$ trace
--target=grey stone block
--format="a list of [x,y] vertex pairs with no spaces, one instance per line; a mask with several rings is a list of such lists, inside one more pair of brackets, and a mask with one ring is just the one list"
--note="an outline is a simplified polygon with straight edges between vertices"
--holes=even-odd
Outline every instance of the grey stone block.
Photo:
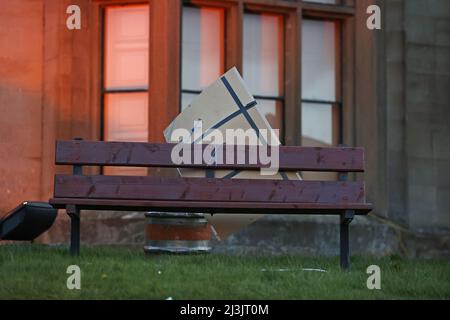
[[[439,74],[448,75],[450,75],[450,47],[446,47],[438,46],[440,47],[436,47],[435,60],[436,58],[436,69]],[[448,36],[450,39],[450,32]]]
[[385,43],[386,49],[386,58],[387,62],[400,62],[404,60],[403,50],[405,45],[404,32],[402,31],[396,31],[394,32],[386,32],[386,45]]
[[417,229],[424,228],[429,228],[433,226],[433,224],[430,218],[432,216],[435,214],[437,207],[437,186],[412,185],[411,183],[408,187],[408,206],[410,218],[410,224],[413,228]]
[[435,47],[433,46],[417,44],[408,44],[406,54],[407,71],[412,72],[424,74],[433,74],[435,71],[435,64],[436,66],[435,57]]
[[403,150],[405,146],[405,138],[403,132],[403,128],[404,121],[400,120],[390,120],[388,123],[388,136],[387,147],[392,156],[393,155],[394,155],[399,151]]
[[[386,90],[388,107],[387,110],[390,116],[403,116],[403,114],[398,115],[394,112],[398,111],[402,112],[403,108],[402,104],[404,99],[405,90],[404,75],[404,65],[403,61],[392,61],[387,63],[386,78]],[[394,106],[391,105],[394,104]]]
[[[435,74],[435,84],[432,91],[433,97],[431,102],[435,102],[449,105],[450,101],[450,75],[439,74]],[[450,110],[450,108],[447,109]]]
[[[428,123],[419,118],[415,118],[415,119],[408,122],[406,133],[407,135],[406,139],[406,143],[407,153],[409,157],[414,157],[418,158],[431,159],[433,151],[432,146],[432,141],[433,142],[430,128]],[[412,118],[418,115],[409,112],[408,117]]]
[[436,45],[449,47],[450,45],[450,18],[440,18],[435,20],[435,30],[436,34],[435,39],[435,43]]
[[431,186],[435,186],[436,182],[436,178],[433,163],[433,159],[429,158],[428,159],[424,158],[408,158],[408,168],[409,174],[408,179],[408,183],[415,185]]
[[437,257],[449,259],[450,257],[450,236],[446,235],[439,235],[427,233],[428,234],[414,233],[403,233],[400,238],[402,243],[402,251],[404,256],[414,258],[437,258]]
[[435,220],[435,225],[439,226],[441,228],[445,228],[445,227],[450,229],[450,187],[445,187],[447,188],[438,188],[437,193],[437,214]]
[[[448,103],[442,103],[429,101],[425,103],[423,102],[417,102],[409,101],[407,107],[407,122],[418,122],[423,123],[428,126],[431,131],[436,130],[448,130],[448,121],[449,117],[448,113],[450,110],[448,107]],[[405,124],[409,126],[409,123]]]
[[434,159],[434,169],[436,173],[436,186],[439,188],[450,188],[450,159],[446,160],[444,160]]
[[[312,221],[295,222],[271,221],[264,218],[234,234],[222,242],[216,244],[214,251],[224,253],[233,253],[246,254],[250,253],[265,254],[292,254],[334,256],[339,254],[339,226],[337,222],[319,223]],[[371,222],[367,223],[367,218],[361,218],[358,220],[366,220],[366,222],[360,223],[352,223],[350,227],[350,236],[351,250],[352,254],[371,255],[387,255],[398,251],[395,233],[386,226]]]
[[448,106],[450,90],[450,76],[436,73],[423,73],[407,72],[407,87],[406,104],[408,109],[411,103],[416,105],[421,104],[431,112],[435,108],[435,104],[446,105]]
[[418,15],[436,17],[450,17],[450,1],[446,0],[405,0],[405,16],[411,16]]
[[[432,136],[433,155],[434,159],[437,159],[450,160],[450,130],[446,130],[448,131],[438,132],[434,132]],[[450,172],[447,173],[450,175]]]
[[431,103],[433,99],[432,91],[434,86],[435,80],[434,75],[430,74],[413,73],[408,70],[406,77],[406,103],[407,109],[412,102],[417,105],[421,104],[425,108],[431,108]]
[[408,43],[420,44],[429,45],[434,45],[435,41],[435,25],[434,21],[435,17],[431,16],[411,15],[406,17],[405,29],[406,39]]
[[393,0],[389,1],[384,1],[384,11],[385,17],[384,19],[387,32],[396,31],[403,31],[404,29],[403,20],[403,16],[404,0]]

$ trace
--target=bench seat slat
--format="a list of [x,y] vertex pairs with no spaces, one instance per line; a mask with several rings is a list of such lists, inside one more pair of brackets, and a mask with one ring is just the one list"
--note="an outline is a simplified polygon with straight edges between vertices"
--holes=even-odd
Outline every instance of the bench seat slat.
[[[254,170],[259,170],[262,164],[237,164],[236,157],[233,164],[225,164],[209,165],[205,163],[199,164],[174,164],[171,159],[172,148],[177,144],[165,143],[117,142],[93,141],[84,141],[74,140],[72,141],[56,141],[56,147],[55,164],[60,165],[129,166],[144,167],[185,167],[194,168]],[[353,148],[331,147],[324,148],[314,147],[279,146],[279,168],[283,171],[318,171],[341,172],[364,172],[364,152],[362,148]],[[221,146],[223,155],[231,148],[236,148],[236,146]],[[255,147],[245,146],[245,152],[247,156],[250,149]],[[236,149],[234,155],[238,154]]]
[[95,175],[91,176],[71,175],[56,175],[55,182],[54,197],[61,198],[127,199],[136,200],[188,201],[247,202],[286,203],[331,203],[335,205],[350,203],[365,203],[364,182],[326,181],[297,181],[273,180],[184,178],[141,176],[109,176]]
[[126,200],[100,199],[72,198],[52,198],[49,203],[58,208],[65,208],[66,205],[75,205],[82,210],[108,210],[131,211],[148,211],[187,212],[224,213],[259,213],[282,214],[321,214],[330,215],[339,214],[347,210],[355,210],[355,214],[360,215],[365,215],[372,209],[372,205],[367,203],[363,204],[358,203],[336,204],[312,203],[288,203],[254,202],[222,202],[200,201],[180,201]]

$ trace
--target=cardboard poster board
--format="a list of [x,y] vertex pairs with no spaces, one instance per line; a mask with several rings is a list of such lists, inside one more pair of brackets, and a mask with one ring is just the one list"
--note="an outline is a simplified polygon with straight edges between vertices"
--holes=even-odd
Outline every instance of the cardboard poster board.
[[[193,132],[199,128],[194,127],[195,122],[201,120],[204,143],[212,143],[212,141],[207,141],[209,132],[213,129],[219,130],[225,138],[227,129],[253,129],[254,136],[251,140],[270,145],[279,145],[280,143],[275,133],[263,115],[259,112],[257,103],[250,93],[236,68],[232,68],[195,98],[188,107],[183,110],[164,131],[164,135],[167,142],[179,142],[173,136],[174,130],[182,128]],[[295,180],[302,179],[296,172],[281,172],[274,175],[261,175],[260,171],[216,170],[207,173],[204,169],[178,169],[182,177],[203,177],[230,178],[237,179],[241,178],[254,179],[286,179]],[[205,213],[206,217],[214,228],[219,239],[223,239],[232,233],[264,216],[256,214],[216,214],[212,215]],[[263,136],[258,137],[257,132],[264,128],[267,133],[267,142]],[[235,143],[226,140],[227,145]]]

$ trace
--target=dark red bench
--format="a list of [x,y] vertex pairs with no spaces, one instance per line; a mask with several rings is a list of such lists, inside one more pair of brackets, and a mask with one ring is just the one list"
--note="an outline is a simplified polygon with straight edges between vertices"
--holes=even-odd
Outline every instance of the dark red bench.
[[[364,182],[358,181],[347,181],[347,172],[364,172],[364,149],[341,147],[326,148],[282,146],[279,150],[281,171],[315,171],[340,172],[340,181],[307,181],[271,180],[269,175],[265,180],[136,176],[83,175],[82,166],[88,166],[188,167],[192,168],[213,169],[260,170],[260,164],[207,165],[175,165],[171,159],[171,152],[175,144],[117,142],[98,142],[74,140],[56,142],[56,165],[73,165],[73,174],[56,174],[54,185],[54,195],[50,202],[55,208],[65,208],[71,219],[71,254],[80,254],[80,210],[160,211],[165,212],[248,213],[283,214],[323,214],[340,216],[340,246],[341,266],[345,269],[349,267],[349,225],[355,215],[366,215],[373,207],[366,202]],[[245,147],[245,153],[249,152],[251,147]],[[222,148],[234,148],[232,145]]]

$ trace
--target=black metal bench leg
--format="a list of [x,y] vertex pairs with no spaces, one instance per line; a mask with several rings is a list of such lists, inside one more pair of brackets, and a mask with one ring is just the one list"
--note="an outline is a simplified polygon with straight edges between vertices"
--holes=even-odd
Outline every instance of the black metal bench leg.
[[71,232],[70,247],[70,251],[71,255],[77,255],[77,257],[80,253],[80,211],[77,207],[72,205],[68,205],[66,208],[67,213],[71,219]]
[[349,242],[349,226],[354,216],[354,210],[347,210],[341,215],[340,220],[340,265],[343,270],[348,270],[350,266]]

